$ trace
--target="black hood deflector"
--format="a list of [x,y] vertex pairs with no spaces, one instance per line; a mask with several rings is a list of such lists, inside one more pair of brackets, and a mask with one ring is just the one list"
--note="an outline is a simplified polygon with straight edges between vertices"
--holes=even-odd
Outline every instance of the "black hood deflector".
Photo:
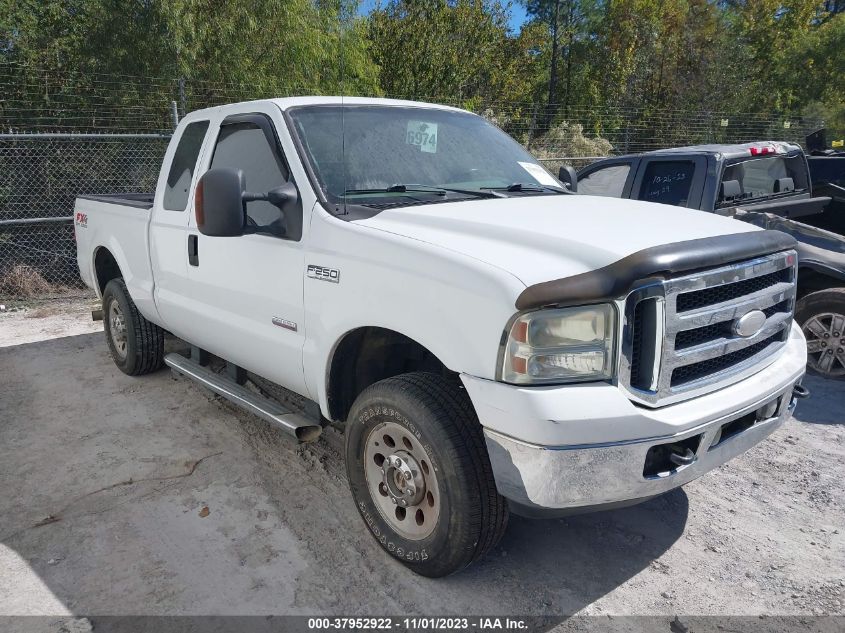
[[539,283],[526,288],[516,299],[517,310],[525,310],[550,305],[576,305],[609,301],[625,296],[637,283],[649,278],[692,272],[795,248],[798,242],[792,237],[777,230],[763,230],[723,236],[703,238],[656,246],[638,251],[602,268],[566,278]]

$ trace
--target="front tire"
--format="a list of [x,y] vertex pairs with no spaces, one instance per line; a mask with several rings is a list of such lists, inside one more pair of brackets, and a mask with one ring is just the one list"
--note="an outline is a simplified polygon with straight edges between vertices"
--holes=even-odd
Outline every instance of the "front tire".
[[808,351],[808,367],[813,373],[832,379],[845,379],[845,288],[832,288],[811,293],[801,298],[796,305],[795,319],[801,327],[807,341]]
[[436,374],[417,372],[386,379],[370,386],[358,396],[349,415],[346,432],[346,464],[349,483],[357,508],[374,537],[386,551],[416,573],[431,577],[441,577],[458,571],[481,557],[498,543],[506,528],[508,515],[506,500],[497,492],[481,429],[467,394],[458,384]]
[[118,368],[128,375],[135,376],[146,374],[160,369],[164,363],[164,330],[146,319],[140,314],[130,296],[122,278],[117,278],[108,282],[103,293],[103,316],[105,333],[111,355]]

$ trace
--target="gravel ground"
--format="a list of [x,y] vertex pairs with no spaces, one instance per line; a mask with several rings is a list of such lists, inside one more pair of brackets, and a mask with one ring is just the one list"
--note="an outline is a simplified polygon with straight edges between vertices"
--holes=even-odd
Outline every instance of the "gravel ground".
[[845,602],[845,527],[842,486],[845,475],[845,383],[807,378],[813,397],[800,404],[796,416],[770,438],[733,462],[677,491],[632,508],[554,520],[533,521],[514,517],[501,545],[484,560],[460,574],[439,581],[416,577],[382,553],[365,529],[348,494],[336,433],[314,445],[298,446],[263,423],[167,371],[130,379],[113,367],[99,325],[90,321],[90,305],[78,301],[0,314],[0,496],[0,615],[241,614],[600,614],[803,615],[843,613]]

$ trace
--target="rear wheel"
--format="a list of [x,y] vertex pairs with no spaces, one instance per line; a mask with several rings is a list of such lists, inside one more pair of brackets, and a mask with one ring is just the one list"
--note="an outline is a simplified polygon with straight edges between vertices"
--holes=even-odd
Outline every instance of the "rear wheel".
[[796,305],[795,319],[801,327],[807,341],[808,353],[808,368],[815,373],[828,378],[845,379],[845,288],[833,288],[812,293],[803,297]]
[[104,326],[107,342],[113,359],[118,368],[126,374],[136,376],[159,370],[164,364],[164,330],[146,319],[139,313],[127,290],[123,278],[117,278],[108,282],[103,293],[103,304]]
[[453,382],[434,374],[418,372],[387,379],[372,385],[359,395],[351,409],[346,432],[346,464],[351,490],[359,511],[372,534],[384,549],[416,573],[433,577],[444,576],[464,568],[496,545],[507,527],[507,502],[497,492],[481,429],[466,392]]

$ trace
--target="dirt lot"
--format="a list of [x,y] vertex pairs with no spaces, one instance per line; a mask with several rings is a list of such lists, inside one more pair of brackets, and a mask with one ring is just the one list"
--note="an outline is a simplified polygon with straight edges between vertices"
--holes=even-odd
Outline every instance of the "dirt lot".
[[85,303],[71,302],[53,308],[0,314],[0,590],[0,614],[295,614],[334,613],[371,615],[388,613],[609,614],[842,614],[845,606],[845,512],[842,489],[845,472],[845,384],[807,378],[813,397],[801,403],[796,417],[768,440],[725,467],[679,490],[637,507],[558,520],[530,521],[514,517],[502,544],[481,563],[453,577],[436,581],[413,576],[382,553],[360,520],[347,492],[342,462],[331,441],[308,447],[297,446],[262,422],[227,406],[185,380],[175,380],[167,370],[135,380],[120,373],[109,359],[100,324],[92,324]]

